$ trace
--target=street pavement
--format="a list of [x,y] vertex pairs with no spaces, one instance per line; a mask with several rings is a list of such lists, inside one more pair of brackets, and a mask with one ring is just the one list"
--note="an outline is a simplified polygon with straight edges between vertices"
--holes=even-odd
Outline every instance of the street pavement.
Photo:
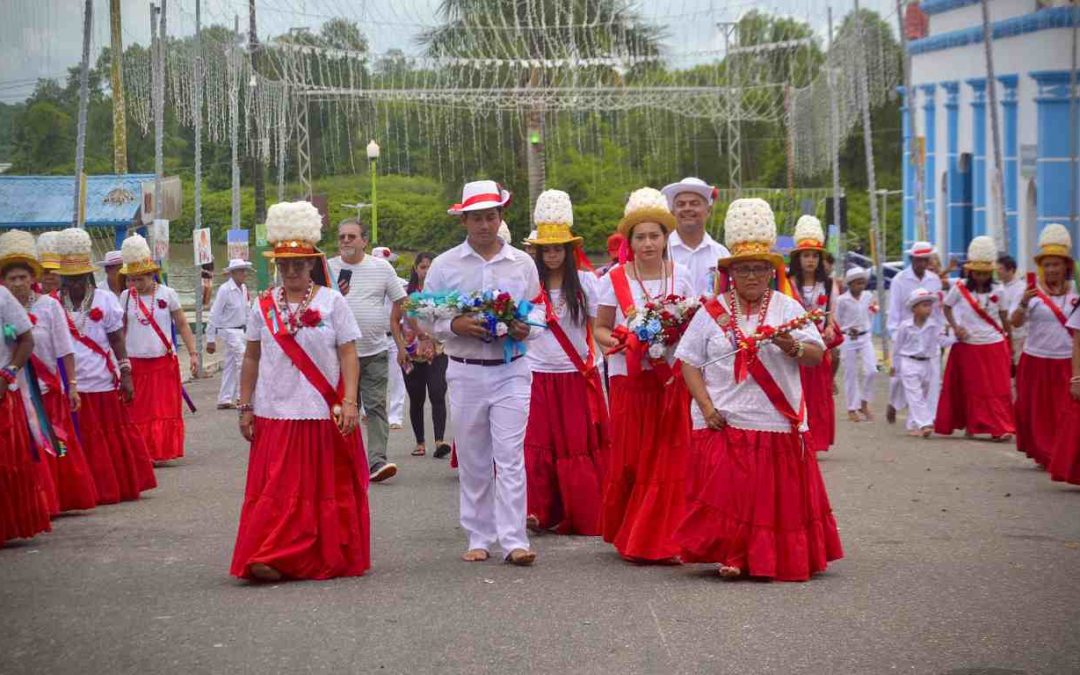
[[236,413],[214,410],[217,378],[188,383],[200,410],[188,419],[187,457],[158,471],[159,487],[139,501],[57,518],[52,533],[0,548],[0,673],[427,673],[481,672],[592,673],[1080,673],[1080,488],[1054,484],[1011,446],[959,439],[911,440],[899,425],[839,423],[839,445],[820,458],[847,555],[809,583],[723,582],[707,566],[637,567],[624,563],[599,539],[545,535],[532,540],[540,556],[535,568],[516,568],[494,560],[473,565],[458,561],[466,542],[457,523],[457,480],[445,461],[407,456],[413,442],[409,430],[392,432],[391,456],[401,467],[398,477],[373,487],[373,570],[362,578],[256,586],[229,577],[228,570],[244,483],[247,449],[236,428]]

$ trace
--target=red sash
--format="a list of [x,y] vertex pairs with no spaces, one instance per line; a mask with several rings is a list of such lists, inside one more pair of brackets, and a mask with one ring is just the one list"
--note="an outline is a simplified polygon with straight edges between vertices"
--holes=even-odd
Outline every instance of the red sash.
[[[174,353],[172,342],[166,337],[161,329],[158,325],[152,313],[148,310],[139,293],[133,289],[129,289],[128,301],[130,301],[132,293],[135,295],[138,310],[148,322],[163,345],[168,356]],[[126,316],[126,307],[125,309],[125,318]]]
[[278,313],[276,305],[272,297],[272,291],[267,291],[261,295],[259,302],[261,313],[267,328],[280,348],[293,364],[325,400],[333,416],[333,408],[341,404],[344,396],[343,379],[339,378],[338,387],[332,387],[326,377],[296,340],[294,335],[290,334],[284,329],[285,325]]
[[36,376],[43,382],[50,391],[56,391],[63,394],[63,389],[61,385],[59,377],[46,367],[45,363],[36,355],[30,354],[30,360],[33,365]]
[[1067,328],[1066,324],[1068,319],[1062,311],[1050,298],[1042,289],[1037,286],[1036,285],[1035,290],[1036,295],[1043,303],[1054,315],[1061,324],[1063,328]]
[[[791,406],[784,393],[769,371],[764,365],[760,358],[748,359],[746,366],[749,373],[757,383],[777,411],[790,422],[793,433],[799,434],[799,428],[805,416],[805,396],[801,399],[798,413]],[[723,306],[717,299],[713,298],[703,305],[709,314],[725,332],[729,330],[722,325],[721,317],[728,316],[728,323],[734,320]],[[736,358],[744,354],[741,350]]]
[[[609,354],[625,351],[628,375],[635,376],[641,374],[641,363],[643,359],[647,359],[662,381],[667,382],[671,379],[673,374],[671,368],[664,359],[653,359],[648,356],[648,344],[642,342],[624,326],[618,326],[613,332],[613,337],[621,341],[621,345],[607,352]],[[626,273],[625,266],[620,265],[609,272],[616,298],[624,315],[628,320],[637,313],[637,310]]]
[[542,290],[539,298],[545,305],[545,311],[547,327],[571,362],[584,378],[588,387],[588,404],[592,422],[602,427],[606,425],[607,411],[599,373],[595,365],[595,357],[592,327],[587,318],[585,322],[588,351],[588,364],[584,361],[560,324],[546,290]]
[[118,385],[120,380],[119,375],[108,353],[92,339],[80,333],[76,326],[69,312],[65,311],[65,316],[71,336],[92,352],[100,357],[104,360],[109,373],[113,376],[114,384]]
[[961,296],[966,300],[976,314],[980,318],[996,330],[1000,334],[1004,337],[1008,337],[1004,329],[980,306],[978,302],[970,292],[965,283],[959,282],[957,286]]

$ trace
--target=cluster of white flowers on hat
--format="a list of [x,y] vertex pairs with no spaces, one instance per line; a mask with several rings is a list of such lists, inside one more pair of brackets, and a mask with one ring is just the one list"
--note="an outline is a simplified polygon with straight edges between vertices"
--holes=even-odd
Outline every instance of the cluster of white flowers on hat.
[[27,232],[19,230],[11,230],[0,235],[0,257],[19,256],[34,259],[36,258],[36,250],[35,241],[33,235]]
[[63,256],[87,256],[91,253],[92,245],[90,236],[84,229],[78,228],[68,228],[58,233],[56,244],[56,252]]
[[650,187],[644,187],[638,189],[631,193],[624,210],[624,216],[628,216],[638,211],[647,210],[651,211],[655,210],[670,211],[667,200],[660,191]]
[[996,262],[997,258],[997,247],[993,238],[988,236],[977,236],[969,242],[967,257],[968,262]]
[[1071,235],[1063,225],[1056,223],[1051,223],[1046,226],[1040,234],[1038,243],[1040,247],[1049,246],[1062,246],[1071,249],[1072,245]]
[[57,244],[59,236],[59,232],[49,231],[39,235],[36,243],[37,253],[39,257],[46,254],[57,254]]
[[321,240],[322,216],[314,205],[306,201],[282,202],[270,206],[267,213],[267,241],[272,244],[288,241],[300,241],[314,245]]
[[825,240],[824,232],[820,220],[814,216],[808,215],[803,215],[797,220],[793,238],[796,243],[807,240],[811,240],[823,244]]
[[725,243],[728,248],[748,242],[766,243],[771,246],[776,242],[776,228],[775,219],[772,209],[765,200],[758,198],[743,198],[736,200],[729,205],[725,218]]
[[140,234],[132,234],[125,239],[122,243],[121,250],[121,254],[124,264],[129,265],[135,264],[152,260],[152,255],[147,241]]
[[573,209],[570,197],[566,192],[559,190],[546,190],[538,196],[534,210],[533,219],[535,223],[544,223],[573,225]]

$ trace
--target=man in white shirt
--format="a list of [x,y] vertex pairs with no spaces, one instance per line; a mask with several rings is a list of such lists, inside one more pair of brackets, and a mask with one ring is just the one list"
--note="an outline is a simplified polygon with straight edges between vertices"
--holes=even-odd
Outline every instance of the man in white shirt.
[[[1008,308],[1012,311],[1020,302],[1027,288],[1027,283],[1018,276],[1017,261],[1011,256],[1006,254],[1000,256],[997,261],[997,267],[998,277],[1003,289],[1004,296],[1002,306]],[[1018,326],[1011,326],[1011,341],[1014,369],[1023,351],[1024,340],[1027,334],[1027,325]]]
[[[443,342],[449,360],[446,378],[455,430],[460,484],[460,522],[468,537],[468,549],[462,558],[469,562],[486,561],[497,544],[508,561],[516,565],[531,565],[536,558],[526,534],[526,493],[524,459],[524,435],[529,413],[532,375],[527,360],[519,354],[506,361],[504,350],[506,337],[497,338],[489,333],[482,319],[471,314],[433,321],[434,338]],[[509,202],[510,193],[493,181],[478,181],[466,184],[461,202],[448,211],[460,217],[468,239],[434,259],[427,275],[424,290],[429,293],[468,293],[496,289],[510,293],[515,301],[532,300],[541,290],[535,260],[497,237],[503,207]],[[522,341],[542,330],[514,320],[508,327],[511,338]]]
[[229,277],[219,288],[211,308],[207,331],[207,353],[215,354],[219,335],[224,345],[224,356],[217,408],[221,409],[234,408],[239,396],[240,373],[245,349],[244,333],[250,312],[251,300],[246,284],[246,277],[253,264],[241,259],[232,259],[224,271]]
[[[931,258],[936,254],[935,248],[929,242],[915,242],[908,252],[911,263],[891,280],[887,326],[892,343],[896,343],[897,333],[902,323],[913,315],[907,301],[915,290],[921,288],[936,294],[942,290],[941,278],[928,270]],[[895,422],[896,410],[906,407],[903,387],[899,376],[893,375],[890,380],[890,396],[886,414],[887,420],[890,424]],[[931,359],[928,366],[931,380],[930,395],[931,408],[936,409],[940,375],[940,358]],[[933,313],[939,325],[945,325],[939,304],[935,303]]]
[[[387,459],[388,426],[387,411],[387,388],[389,373],[389,346],[391,338],[397,344],[399,364],[407,358],[400,325],[403,302],[406,295],[393,268],[387,260],[364,254],[368,239],[367,226],[353,219],[340,223],[338,230],[339,255],[327,261],[334,281],[349,305],[361,331],[361,338],[356,342],[360,366],[360,399],[367,415],[367,449],[371,482],[380,482],[395,475],[398,467]],[[393,303],[389,318],[386,311],[386,302]]]
[[688,177],[679,182],[667,185],[661,191],[667,199],[669,207],[676,217],[677,229],[670,234],[668,244],[669,255],[673,261],[686,267],[691,273],[691,282],[697,294],[712,297],[715,293],[717,274],[717,260],[731,256],[728,249],[713,239],[704,229],[709,219],[717,190],[698,178]]

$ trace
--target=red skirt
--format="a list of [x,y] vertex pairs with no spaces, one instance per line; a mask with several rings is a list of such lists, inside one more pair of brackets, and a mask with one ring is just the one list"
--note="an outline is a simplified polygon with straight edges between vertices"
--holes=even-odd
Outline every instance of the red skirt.
[[692,429],[686,473],[687,503],[691,503],[701,492],[706,486],[707,480],[717,464],[718,456],[713,439],[716,433],[709,429]]
[[804,366],[800,368],[802,386],[806,403],[807,419],[812,448],[817,451],[827,451],[835,441],[835,403],[833,391],[833,377],[831,357],[828,351],[819,365],[810,367]]
[[93,475],[80,440],[75,429],[68,399],[62,392],[51,390],[44,394],[43,399],[51,421],[57,431],[63,433],[66,446],[66,453],[62,458],[46,454],[46,462],[51,472],[51,477],[57,493],[59,510],[64,511],[92,509],[99,502]]
[[689,395],[680,375],[673,384],[665,386],[654,371],[643,371],[638,377],[618,376],[611,378],[611,464],[605,480],[602,529],[605,541],[612,543],[624,558],[641,561],[663,561],[678,556],[679,548],[671,536],[685,512],[686,492],[685,475],[690,433]]
[[156,462],[173,460],[183,456],[185,433],[182,409],[181,381],[177,358],[174,354],[155,358],[131,358],[134,396],[129,412],[131,420],[144,441],[152,460]]
[[683,560],[689,562],[714,562],[739,568],[752,576],[787,581],[804,581],[827,568],[827,563],[843,556],[841,542],[815,455],[794,434],[745,430],[728,427],[721,431],[709,431],[709,446],[717,461],[703,489],[692,501],[675,537],[683,549]]
[[1068,398],[1062,415],[1059,419],[1058,432],[1055,436],[1052,454],[1049,463],[1049,470],[1052,480],[1080,485],[1080,403],[1074,400],[1066,394]]
[[294,579],[320,579],[362,575],[370,566],[369,536],[368,473],[363,442],[359,430],[344,438],[331,420],[288,420],[256,418],[254,440],[251,444],[245,494],[230,573],[241,578],[251,578],[250,566],[261,562]]
[[524,453],[527,482],[528,513],[538,518],[541,529],[554,528],[559,534],[600,535],[603,478],[606,472],[609,451],[606,441],[606,411],[601,411],[602,419],[593,419],[590,409],[588,383],[579,372],[555,373],[534,372],[532,381],[530,413],[524,441]]
[[1016,433],[1011,394],[1011,358],[1006,342],[990,344],[957,343],[950,349],[934,423],[934,432],[948,436],[955,430],[964,429],[971,434],[989,434],[995,437]]
[[151,489],[157,485],[151,460],[143,440],[129,418],[129,406],[122,403],[119,391],[80,393],[81,407],[78,415],[80,436],[85,455],[93,475],[99,504],[108,504],[138,499],[140,492]]
[[0,402],[0,546],[10,539],[29,538],[41,532],[51,531],[49,498],[46,487],[43,483],[39,460],[35,461],[32,454],[30,435],[25,409],[19,392],[6,391]]
[[1017,448],[1044,467],[1048,465],[1054,450],[1055,435],[1061,425],[1066,422],[1062,418],[1070,405],[1069,384],[1071,373],[1071,358],[1051,359],[1022,354],[1017,369],[1016,386],[1015,419],[1017,434]]

